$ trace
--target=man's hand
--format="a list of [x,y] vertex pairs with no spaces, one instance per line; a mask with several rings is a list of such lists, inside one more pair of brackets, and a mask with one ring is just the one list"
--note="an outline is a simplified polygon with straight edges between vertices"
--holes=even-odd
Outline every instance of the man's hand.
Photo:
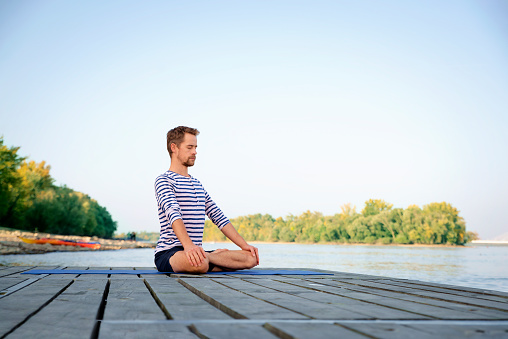
[[256,257],[257,261],[257,265],[259,265],[259,257],[258,248],[255,247],[247,244],[247,245],[242,247],[241,246],[242,250],[250,251],[252,254],[252,256]]
[[201,265],[205,259],[206,255],[206,253],[203,248],[194,244],[191,245],[187,247],[184,247],[184,252],[191,265],[192,266],[197,267]]

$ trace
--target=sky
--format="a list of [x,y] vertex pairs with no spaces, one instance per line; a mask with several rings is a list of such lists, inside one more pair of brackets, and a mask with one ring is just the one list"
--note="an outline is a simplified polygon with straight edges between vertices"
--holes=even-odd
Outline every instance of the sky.
[[482,1],[191,1],[0,1],[0,132],[7,146],[20,146],[20,154],[38,162],[46,160],[57,183],[85,193],[106,207],[118,224],[118,232],[159,230],[153,184],[156,177],[170,167],[165,138],[168,130],[181,124],[199,129],[197,162],[188,173],[199,179],[218,205],[229,218],[258,213],[280,216],[298,215],[308,210],[330,215],[340,212],[340,206],[350,202],[360,211],[368,199],[382,199],[400,208],[445,201],[458,208],[468,230],[478,232],[482,239],[491,239],[508,231],[508,132],[508,3],[502,0]]

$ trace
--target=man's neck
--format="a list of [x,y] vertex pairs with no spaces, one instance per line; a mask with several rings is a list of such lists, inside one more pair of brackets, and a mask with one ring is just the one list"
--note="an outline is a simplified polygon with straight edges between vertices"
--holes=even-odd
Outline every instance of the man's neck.
[[188,167],[183,165],[179,164],[178,165],[172,162],[169,169],[171,171],[179,174],[183,176],[189,177],[188,171]]

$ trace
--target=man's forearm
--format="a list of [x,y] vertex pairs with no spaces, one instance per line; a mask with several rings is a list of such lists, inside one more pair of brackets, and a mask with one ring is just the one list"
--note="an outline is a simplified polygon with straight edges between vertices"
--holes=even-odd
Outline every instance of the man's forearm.
[[190,237],[187,232],[186,228],[182,220],[178,219],[173,222],[172,227],[175,234],[184,248],[191,246],[194,244],[190,238]]
[[197,267],[201,265],[206,258],[206,254],[203,248],[194,244],[188,234],[185,226],[182,220],[180,219],[173,222],[172,227],[175,234],[184,248],[184,252],[189,262],[192,266]]
[[221,229],[222,233],[234,243],[238,246],[243,249],[244,248],[248,245],[246,241],[244,239],[237,231],[231,223],[229,223],[226,225]]

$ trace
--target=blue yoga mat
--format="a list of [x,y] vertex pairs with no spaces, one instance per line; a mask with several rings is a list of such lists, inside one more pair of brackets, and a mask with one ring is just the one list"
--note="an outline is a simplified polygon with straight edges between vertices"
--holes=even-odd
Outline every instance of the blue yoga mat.
[[327,273],[311,271],[299,270],[239,270],[241,271],[226,272],[228,271],[212,272],[206,273],[212,275],[223,274],[232,274],[255,275],[333,275],[333,273]]
[[[159,272],[156,270],[124,270],[120,269],[116,270],[87,270],[71,269],[67,270],[55,269],[35,269],[20,273],[23,274],[131,274],[135,275],[140,274],[169,274],[174,272]],[[258,275],[333,275],[333,273],[326,273],[301,270],[240,270],[242,271],[220,272],[209,272],[208,275],[229,274]]]

